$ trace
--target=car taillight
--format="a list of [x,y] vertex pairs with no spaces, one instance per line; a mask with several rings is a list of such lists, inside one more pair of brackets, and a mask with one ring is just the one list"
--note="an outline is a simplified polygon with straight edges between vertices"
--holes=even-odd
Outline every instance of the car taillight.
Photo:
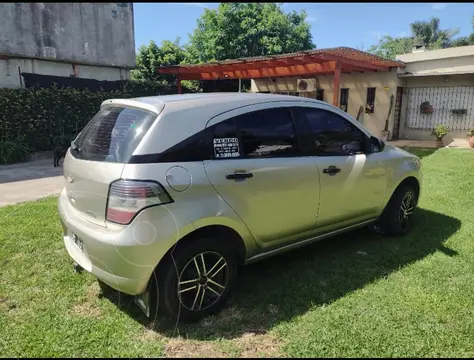
[[130,223],[136,214],[147,207],[171,203],[173,201],[162,185],[157,182],[150,181],[119,180],[111,183],[109,192],[106,219],[109,221],[125,225]]

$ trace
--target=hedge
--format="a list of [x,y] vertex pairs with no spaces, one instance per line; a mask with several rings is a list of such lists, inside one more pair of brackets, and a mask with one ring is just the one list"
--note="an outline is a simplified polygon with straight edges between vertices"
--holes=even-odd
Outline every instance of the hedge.
[[0,163],[9,164],[28,160],[30,153],[40,151],[51,151],[56,144],[68,144],[82,129],[98,110],[104,100],[112,98],[128,98],[144,96],[163,95],[176,93],[175,86],[156,84],[132,82],[127,82],[121,91],[102,92],[94,92],[87,90],[78,90],[70,88],[62,88],[0,89]]

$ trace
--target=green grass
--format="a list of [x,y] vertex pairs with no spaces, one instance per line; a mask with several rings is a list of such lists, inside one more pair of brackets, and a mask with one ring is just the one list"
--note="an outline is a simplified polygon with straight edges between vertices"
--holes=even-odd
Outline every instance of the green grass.
[[245,268],[240,275],[238,287],[225,312],[194,325],[176,327],[157,321],[153,326],[136,308],[130,298],[116,293],[102,296],[93,277],[85,273],[78,275],[72,272],[72,264],[63,246],[55,198],[0,209],[0,352],[1,356],[33,356],[37,357],[82,356],[158,357],[163,356],[265,356],[318,357],[352,356],[361,357],[474,357],[474,205],[471,194],[474,188],[474,153],[469,149],[411,150],[423,158],[424,188],[413,231],[404,238],[385,238],[364,229],[319,243]]

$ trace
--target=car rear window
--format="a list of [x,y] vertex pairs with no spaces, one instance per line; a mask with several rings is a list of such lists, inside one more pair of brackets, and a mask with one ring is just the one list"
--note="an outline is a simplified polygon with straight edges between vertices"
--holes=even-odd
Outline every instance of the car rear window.
[[127,163],[134,151],[158,115],[148,111],[125,107],[113,106],[108,106],[102,108],[90,121],[78,136],[75,141],[75,145],[71,152],[74,157],[85,160],[96,161],[120,163]]

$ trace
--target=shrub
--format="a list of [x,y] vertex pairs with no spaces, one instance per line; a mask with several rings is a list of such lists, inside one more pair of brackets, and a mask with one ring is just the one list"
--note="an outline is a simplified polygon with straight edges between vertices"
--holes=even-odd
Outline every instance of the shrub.
[[432,131],[432,135],[436,137],[437,140],[442,140],[449,132],[449,131],[448,127],[442,124],[437,124]]
[[[176,93],[175,86],[163,84],[130,81],[125,83],[123,90],[106,92],[102,91],[94,92],[87,90],[80,90],[69,88],[58,88],[0,89],[0,161],[7,163],[22,161],[26,160],[30,152],[52,150],[55,145],[60,144],[67,145],[78,134],[99,109],[100,105],[104,100],[114,98],[130,98],[144,96],[163,95]],[[191,92],[184,87],[183,92]]]
[[24,137],[20,137],[14,140],[0,140],[0,159],[1,163],[6,165],[19,162],[23,162],[29,160],[30,154],[30,149]]

